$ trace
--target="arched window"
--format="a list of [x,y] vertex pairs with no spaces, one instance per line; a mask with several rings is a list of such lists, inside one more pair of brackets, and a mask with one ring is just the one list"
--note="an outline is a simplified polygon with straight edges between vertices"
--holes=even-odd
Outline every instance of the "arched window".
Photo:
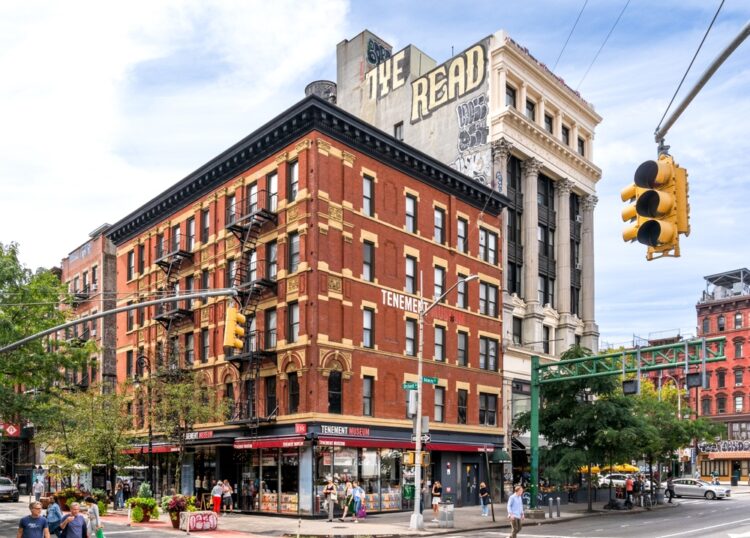
[[743,342],[740,340],[734,342],[734,358],[742,358],[743,356]]
[[710,321],[708,317],[707,317],[703,319],[702,326],[702,333],[705,334],[709,333],[710,329]]
[[328,413],[342,414],[342,377],[340,371],[334,370],[330,372],[328,380]]
[[706,398],[701,401],[701,414],[702,416],[706,416],[711,414],[711,400],[712,399]]
[[718,330],[719,332],[723,332],[725,329],[725,319],[724,315],[720,315],[717,320]]
[[299,395],[300,397],[298,376],[297,372],[289,372],[287,375],[288,405],[288,413],[291,414],[297,413],[299,408]]

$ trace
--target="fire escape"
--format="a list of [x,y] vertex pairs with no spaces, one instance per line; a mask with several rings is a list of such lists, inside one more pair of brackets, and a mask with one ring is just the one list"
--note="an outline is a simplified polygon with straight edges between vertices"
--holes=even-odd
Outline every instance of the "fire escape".
[[[180,325],[187,320],[192,320],[192,300],[174,300],[157,306],[155,318],[164,328],[164,343],[157,347],[156,367],[165,369],[167,373],[176,373],[180,371],[179,348],[176,332]],[[180,294],[179,273],[181,269],[191,264],[193,260],[193,254],[186,248],[185,241],[179,232],[179,228],[175,227],[172,231],[168,249],[163,236],[157,238],[155,262],[164,272],[164,282],[160,289],[164,297],[176,296]]]
[[[275,195],[271,197],[251,186],[248,190],[246,200],[236,205],[229,205],[226,210],[226,227],[238,240],[240,247],[240,257],[236,262],[232,283],[238,294],[236,299],[239,311],[247,317],[243,350],[233,350],[227,357],[237,368],[242,380],[243,372],[247,373],[244,393],[245,399],[236,403],[227,423],[247,425],[251,436],[256,437],[261,424],[275,421],[276,410],[265,409],[264,417],[257,412],[260,408],[258,398],[261,367],[265,360],[275,361],[276,335],[275,328],[265,327],[263,333],[256,330],[258,306],[262,299],[277,292],[277,256],[275,244],[259,244],[259,238],[266,227],[277,224],[276,201]],[[259,256],[259,247],[263,247],[264,259]]]

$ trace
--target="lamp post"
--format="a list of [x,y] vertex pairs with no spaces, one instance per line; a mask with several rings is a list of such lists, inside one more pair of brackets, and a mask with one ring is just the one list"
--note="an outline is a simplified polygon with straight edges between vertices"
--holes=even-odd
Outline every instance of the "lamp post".
[[[146,388],[148,412],[148,481],[151,488],[154,488],[153,477],[153,443],[152,424],[151,391],[150,386],[146,383]],[[149,358],[142,355],[137,357],[135,366],[136,370],[135,381],[136,385],[140,383],[140,374],[144,365],[149,372],[149,379],[151,375],[151,364]]]
[[477,279],[478,275],[471,275],[459,280],[427,306],[421,296],[423,288],[420,275],[420,299],[418,315],[418,329],[419,333],[417,359],[418,364],[417,381],[417,405],[415,429],[415,496],[414,511],[410,520],[410,530],[423,530],[423,518],[420,512],[421,499],[422,461],[422,398],[423,352],[424,340],[423,331],[425,315],[436,306],[455,288],[461,284]]
[[677,379],[672,376],[668,374],[664,374],[660,373],[659,382],[658,400],[661,401],[662,376],[673,381],[675,386],[677,390],[678,402],[678,418],[682,420],[681,405],[681,395],[682,389]]

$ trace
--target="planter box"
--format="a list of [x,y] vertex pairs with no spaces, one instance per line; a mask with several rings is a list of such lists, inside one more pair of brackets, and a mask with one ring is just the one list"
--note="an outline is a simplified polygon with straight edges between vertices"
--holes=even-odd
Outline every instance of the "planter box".
[[192,531],[217,530],[218,526],[218,519],[215,512],[211,511],[203,511],[189,512],[185,511],[180,513],[180,529],[188,532]]

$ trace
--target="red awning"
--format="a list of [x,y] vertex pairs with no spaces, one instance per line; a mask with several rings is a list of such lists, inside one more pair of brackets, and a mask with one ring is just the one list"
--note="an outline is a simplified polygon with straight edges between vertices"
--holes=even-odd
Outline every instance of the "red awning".
[[[179,452],[179,447],[172,445],[153,445],[152,448],[151,453],[162,453]],[[122,453],[127,454],[139,454],[143,453],[145,454],[149,453],[149,447],[144,445],[145,446],[131,448],[122,450]]]
[[342,437],[334,436],[320,436],[317,443],[321,446],[361,447],[368,448],[401,448],[405,449],[414,448],[414,443],[407,440],[387,439],[375,438]]
[[246,449],[269,448],[286,448],[303,446],[306,440],[305,436],[295,436],[293,437],[285,437],[251,438],[245,439],[239,438],[234,441],[234,449]]
[[430,451],[439,451],[462,452],[493,452],[495,448],[493,445],[475,445],[451,443],[431,443],[426,444],[425,450]]

